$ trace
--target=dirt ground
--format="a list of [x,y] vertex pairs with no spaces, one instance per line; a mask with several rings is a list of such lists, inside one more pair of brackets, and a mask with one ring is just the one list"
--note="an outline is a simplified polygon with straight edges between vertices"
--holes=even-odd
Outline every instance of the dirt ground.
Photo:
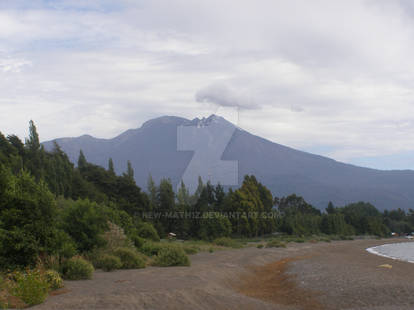
[[[171,267],[165,268],[153,267],[137,270],[124,270],[112,272],[95,272],[92,280],[82,281],[66,281],[64,289],[49,297],[45,303],[32,309],[280,309],[329,310],[333,309],[398,310],[414,310],[414,264],[396,261],[365,252],[365,248],[391,242],[401,242],[402,240],[358,240],[326,243],[289,244],[287,248],[258,249],[253,247],[236,250],[225,250],[212,253],[201,253],[191,256],[192,267]],[[383,264],[390,264],[392,268],[378,267]]]

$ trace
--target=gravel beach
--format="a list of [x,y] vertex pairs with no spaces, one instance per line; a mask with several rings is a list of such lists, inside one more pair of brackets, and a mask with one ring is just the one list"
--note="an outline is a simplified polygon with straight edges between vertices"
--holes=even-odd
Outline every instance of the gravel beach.
[[[139,270],[124,270],[106,273],[101,271],[95,272],[93,279],[86,281],[65,281],[65,288],[50,296],[44,304],[32,308],[35,309],[283,309],[323,309],[410,310],[414,309],[414,264],[398,261],[368,253],[366,248],[394,242],[402,242],[401,238],[391,240],[369,240],[339,241],[328,243],[319,243],[289,244],[287,248],[260,249],[253,247],[236,250],[225,250],[212,253],[201,253],[191,256],[192,267],[171,267],[167,268],[151,267]],[[379,267],[385,263],[388,267]]]

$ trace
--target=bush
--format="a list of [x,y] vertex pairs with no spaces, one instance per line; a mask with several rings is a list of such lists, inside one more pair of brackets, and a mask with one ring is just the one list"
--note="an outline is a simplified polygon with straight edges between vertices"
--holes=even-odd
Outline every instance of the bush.
[[70,280],[91,279],[94,271],[93,265],[84,259],[80,257],[74,257],[64,262],[62,267],[62,271],[64,278]]
[[262,244],[258,244],[257,247],[258,248],[260,249],[264,247],[264,245]]
[[138,235],[143,238],[146,239],[148,239],[156,242],[161,240],[156,230],[153,226],[152,224],[144,222],[141,225],[138,229]]
[[130,269],[145,268],[145,261],[143,257],[137,252],[135,250],[128,248],[118,248],[114,253],[116,256],[120,258],[121,264],[122,269]]
[[285,248],[286,246],[286,244],[285,243],[278,240],[271,240],[266,243],[266,248],[281,247]]
[[142,247],[145,242],[145,239],[141,237],[136,233],[137,234],[130,234],[129,237],[133,243],[135,247],[139,249],[140,248]]
[[63,209],[62,216],[62,222],[64,231],[71,237],[76,244],[80,252],[86,252],[98,247],[104,246],[106,242],[102,237],[102,235],[108,228],[107,220],[103,212],[104,208],[105,207],[94,202],[90,202],[89,200],[79,200],[77,201],[68,201],[68,205]]
[[240,248],[244,246],[241,243],[234,240],[230,238],[226,237],[222,237],[214,240],[213,243],[219,246],[229,247],[236,248]]
[[77,254],[77,250],[76,245],[72,238],[65,232],[61,230],[57,230],[55,235],[55,239],[52,246],[56,249],[55,254],[63,258],[69,258],[74,256]]
[[178,247],[165,247],[160,250],[158,254],[155,258],[154,264],[157,266],[165,267],[170,266],[188,266],[190,265],[190,261],[188,257],[182,248]]
[[49,254],[55,250],[52,245],[57,224],[56,217],[57,210],[53,195],[49,190],[47,185],[42,181],[37,181],[27,172],[23,171],[16,176],[12,175],[11,171],[5,168],[0,164],[0,255],[0,265],[1,269],[14,269],[17,267],[34,266],[38,257],[47,249]]
[[63,287],[64,286],[63,281],[61,277],[57,271],[53,270],[47,270],[44,275],[46,282],[47,282],[50,289],[55,290]]
[[119,226],[108,221],[108,225],[109,229],[103,235],[103,239],[104,239],[106,243],[105,247],[109,252],[113,252],[116,249],[120,247],[132,247],[133,245],[131,241],[125,234],[124,230]]
[[119,257],[113,255],[105,254],[99,259],[99,263],[98,264],[100,268],[107,272],[122,268],[122,263]]
[[39,270],[35,269],[36,270],[28,270],[22,273],[21,272],[17,272],[12,275],[15,279],[15,283],[11,289],[11,293],[15,296],[20,298],[24,302],[29,305],[34,305],[42,303],[46,298],[48,294],[49,285]]
[[154,256],[158,254],[158,253],[162,248],[172,246],[159,243],[149,242],[145,242],[141,248],[140,251],[146,255],[149,256]]

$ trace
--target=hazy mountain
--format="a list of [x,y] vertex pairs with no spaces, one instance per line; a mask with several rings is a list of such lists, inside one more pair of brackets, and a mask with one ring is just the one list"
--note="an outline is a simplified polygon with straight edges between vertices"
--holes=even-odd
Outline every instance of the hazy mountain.
[[[175,187],[182,178],[190,188],[195,188],[198,175],[202,176],[204,180],[209,179],[214,183],[219,182],[225,185],[241,184],[244,175],[253,174],[272,191],[274,195],[282,196],[294,193],[299,194],[316,206],[324,208],[330,200],[336,205],[343,205],[350,202],[369,201],[380,209],[401,207],[406,209],[414,207],[414,171],[384,171],[359,167],[338,162],[328,158],[296,150],[258,137],[238,128],[221,117],[213,115],[208,118],[189,120],[183,118],[168,116],[158,118],[145,122],[141,128],[129,130],[112,139],[99,139],[86,135],[76,138],[63,138],[55,140],[76,164],[80,149],[82,149],[88,161],[106,167],[110,157],[114,160],[115,170],[119,174],[125,171],[129,159],[135,171],[135,177],[138,185],[145,188],[149,173],[157,183],[162,178],[170,178]],[[43,143],[46,149],[53,149],[53,141]]]

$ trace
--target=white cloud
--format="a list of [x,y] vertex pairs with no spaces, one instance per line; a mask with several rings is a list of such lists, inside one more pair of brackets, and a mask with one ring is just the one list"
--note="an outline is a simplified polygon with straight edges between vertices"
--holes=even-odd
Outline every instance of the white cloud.
[[347,162],[356,157],[384,155],[413,150],[414,124],[410,117],[414,111],[414,61],[411,54],[414,49],[414,10],[404,1],[359,1],[302,0],[284,1],[262,0],[250,2],[232,1],[198,1],[180,0],[168,1],[87,1],[67,0],[45,1],[40,0],[26,1],[17,0],[0,2],[0,131],[7,133],[16,133],[23,136],[28,119],[34,118],[43,139],[88,133],[101,137],[111,137],[128,128],[136,127],[149,118],[167,114],[192,118],[218,109],[198,102],[193,97],[198,93],[198,99],[217,103],[222,106],[237,105],[245,107],[260,106],[261,109],[241,111],[239,126],[274,141],[302,149],[324,146],[322,153]]
[[215,83],[201,89],[196,92],[195,98],[197,102],[206,103],[212,103],[218,106],[225,107],[235,107],[243,109],[255,109],[259,106],[245,93],[241,90],[237,91],[223,84],[219,83]]

